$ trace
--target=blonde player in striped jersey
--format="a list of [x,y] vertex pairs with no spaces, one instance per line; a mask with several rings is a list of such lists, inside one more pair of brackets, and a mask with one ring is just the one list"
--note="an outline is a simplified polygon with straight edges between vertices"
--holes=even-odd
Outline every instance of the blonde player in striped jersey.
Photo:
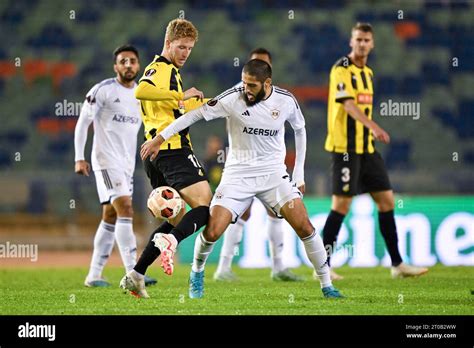
[[[137,246],[132,224],[133,220],[132,195],[133,191],[133,174],[135,167],[135,162],[137,143],[137,134],[141,125],[139,103],[134,96],[134,91],[136,87],[135,79],[140,69],[138,52],[134,46],[124,45],[114,50],[114,69],[117,77],[105,80],[95,85],[88,93],[76,125],[74,138],[75,148],[75,173],[89,177],[90,165],[85,159],[84,152],[89,125],[94,123],[94,134],[92,152],[92,166],[95,176],[100,203],[102,204],[102,220],[97,230],[94,240],[94,249],[89,272],[85,280],[85,286],[90,287],[106,287],[111,285],[101,276],[103,269],[111,253],[116,239],[126,271],[130,271],[136,263]],[[146,285],[156,284],[156,280],[147,277]]]

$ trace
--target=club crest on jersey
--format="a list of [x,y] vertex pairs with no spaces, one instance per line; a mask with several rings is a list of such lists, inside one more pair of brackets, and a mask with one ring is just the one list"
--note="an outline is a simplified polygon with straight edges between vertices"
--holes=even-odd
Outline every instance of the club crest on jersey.
[[279,117],[280,113],[280,111],[276,109],[272,109],[274,110],[271,110],[271,115],[274,120],[275,120]]
[[216,99],[212,99],[208,101],[207,104],[208,106],[212,107],[216,105],[218,100]]
[[156,70],[154,69],[149,69],[149,70],[145,72],[145,76],[149,77],[150,76],[151,76],[156,73]]

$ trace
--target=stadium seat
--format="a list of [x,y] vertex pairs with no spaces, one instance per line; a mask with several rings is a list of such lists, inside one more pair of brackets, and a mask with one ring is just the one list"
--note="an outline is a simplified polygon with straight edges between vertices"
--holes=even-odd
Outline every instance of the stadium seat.
[[446,109],[436,109],[432,110],[434,116],[438,118],[445,126],[455,127],[456,120],[453,114],[450,110]]
[[391,76],[381,76],[379,77],[375,77],[374,86],[375,93],[377,93],[381,95],[382,96],[391,96],[396,94],[397,90],[397,83],[395,79]]
[[425,62],[422,66],[422,74],[424,82],[425,83],[434,83],[445,84],[445,85],[449,84],[449,77],[447,71],[438,65],[430,62]]
[[2,169],[10,166],[12,162],[12,153],[3,149],[0,149],[0,168],[2,168]]
[[387,152],[385,161],[388,169],[409,169],[410,165],[409,161],[410,159],[410,155],[411,145],[409,141],[400,140],[396,140],[391,142]]
[[33,47],[37,49],[44,48],[50,48],[55,47],[67,50],[72,48],[74,44],[74,41],[71,34],[63,27],[55,24],[47,24],[37,36],[32,38],[28,40],[28,44]]
[[79,23],[86,24],[94,24],[98,22],[102,17],[102,14],[100,10],[99,11],[99,6],[91,6],[91,4],[87,4],[87,6],[83,6],[78,12],[77,10],[76,19]]
[[465,139],[472,138],[474,131],[474,121],[472,115],[474,108],[474,100],[469,100],[465,101],[461,101],[459,105],[459,111],[458,120],[457,124],[458,134],[461,138],[467,138]]
[[53,86],[57,91],[60,86],[63,79],[68,77],[71,78],[75,76],[77,72],[77,69],[75,64],[71,62],[58,62],[54,64],[53,64],[51,68],[51,73],[53,81]]
[[10,145],[18,148],[19,147],[23,146],[28,137],[27,131],[23,130],[10,130],[4,135],[5,139]]
[[4,11],[0,17],[2,24],[16,25],[20,25],[23,20],[25,16],[25,12],[24,11],[21,7],[18,2],[10,2],[10,4]]
[[402,80],[399,84],[398,89],[398,93],[401,95],[407,96],[414,97],[420,96],[423,90],[423,81],[420,77],[416,76],[409,76],[402,79]]
[[49,67],[47,62],[43,60],[28,60],[24,62],[23,72],[24,70],[24,78],[27,85],[31,85],[34,81],[36,79],[39,77],[49,76]]
[[46,213],[47,209],[47,201],[48,203],[47,195],[48,197],[45,183],[41,180],[33,180],[30,182],[29,193],[29,197],[27,205],[27,212],[33,214],[42,214]]

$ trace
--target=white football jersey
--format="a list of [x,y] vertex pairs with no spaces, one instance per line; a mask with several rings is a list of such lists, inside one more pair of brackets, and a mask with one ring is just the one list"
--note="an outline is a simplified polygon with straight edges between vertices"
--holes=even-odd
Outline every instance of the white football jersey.
[[248,177],[264,175],[287,170],[284,162],[286,154],[286,148],[284,138],[285,129],[284,125],[287,120],[295,131],[305,127],[304,117],[296,100],[291,93],[276,86],[272,86],[272,91],[269,97],[251,106],[247,105],[244,98],[244,88],[237,85],[211,100],[201,108],[192,112],[200,112],[207,121],[214,119],[228,117],[227,123],[229,138],[229,149],[225,165],[224,174]]
[[103,81],[95,85],[88,93],[82,109],[80,117],[87,117],[93,120],[94,130],[93,145],[91,157],[92,170],[98,170],[115,168],[123,170],[130,175],[134,173],[137,144],[137,134],[141,126],[140,109],[139,101],[134,97],[134,92],[137,85],[135,83],[133,88],[127,88],[120,84],[115,77]]

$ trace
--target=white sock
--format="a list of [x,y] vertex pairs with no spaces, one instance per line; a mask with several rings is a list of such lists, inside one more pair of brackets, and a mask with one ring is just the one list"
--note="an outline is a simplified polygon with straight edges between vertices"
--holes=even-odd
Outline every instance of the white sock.
[[137,245],[135,236],[133,230],[133,219],[126,217],[118,217],[117,220],[115,230],[116,239],[119,249],[123,263],[127,272],[131,270],[135,266],[136,262],[137,254]]
[[236,223],[229,225],[224,234],[224,238],[222,248],[220,254],[219,262],[217,270],[217,273],[230,272],[233,258],[237,253],[239,249],[239,246],[243,236],[243,230],[245,222],[241,219],[238,219]]
[[282,260],[282,255],[284,240],[284,233],[282,224],[283,220],[275,217],[268,216],[266,228],[267,228],[267,233],[269,240],[270,253],[272,261],[272,269],[273,273],[281,272],[284,268]]
[[106,264],[111,253],[114,245],[115,235],[114,233],[115,225],[111,224],[101,221],[96,232],[94,239],[94,245],[91,263],[89,273],[87,277],[88,279],[93,280],[100,279],[102,276],[102,272],[105,265]]
[[204,271],[206,261],[208,257],[212,251],[215,243],[206,241],[201,231],[196,238],[195,242],[194,251],[194,255],[192,267],[192,271],[196,272],[200,272]]
[[327,263],[327,254],[322,241],[321,237],[314,231],[312,235],[303,239],[302,239],[305,249],[306,253],[314,268],[317,274],[321,284],[321,288],[331,286],[332,284],[330,277],[330,271],[329,267]]

